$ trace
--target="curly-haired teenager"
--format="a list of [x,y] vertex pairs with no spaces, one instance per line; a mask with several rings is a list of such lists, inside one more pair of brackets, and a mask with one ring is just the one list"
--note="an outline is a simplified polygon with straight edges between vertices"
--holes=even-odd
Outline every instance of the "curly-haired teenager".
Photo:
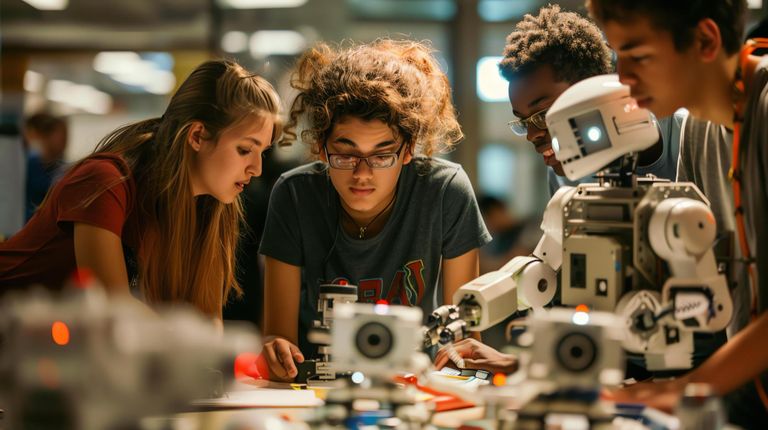
[[[730,207],[737,218],[744,216],[744,229],[737,239],[744,250],[754,274],[753,321],[697,369],[682,378],[667,383],[641,384],[616,394],[617,400],[644,401],[665,409],[673,408],[688,381],[709,383],[717,393],[728,395],[729,420],[746,428],[764,428],[768,418],[768,397],[765,393],[768,365],[768,312],[768,231],[765,216],[768,211],[768,150],[768,90],[768,57],[746,57],[746,63],[739,64],[747,8],[744,0],[683,0],[672,1],[648,0],[641,2],[623,0],[601,1],[593,0],[587,3],[589,10],[603,28],[608,40],[617,52],[619,77],[628,85],[639,104],[662,116],[680,107],[686,107],[694,115],[732,129],[740,128],[740,138],[734,137],[734,147],[738,141],[738,160],[731,175],[724,175],[721,168],[707,168],[707,159],[731,160],[726,148],[714,146],[703,140],[698,144],[703,156],[696,168],[704,175],[709,175],[723,199],[728,198],[727,191],[734,179],[741,187],[741,205]],[[740,284],[736,289],[743,289],[748,285]]]
[[360,301],[388,300],[393,303],[418,306],[428,312],[450,299],[456,288],[478,276],[478,248],[489,241],[468,177],[458,164],[431,157],[435,152],[452,148],[462,137],[452,102],[448,81],[428,47],[418,42],[383,39],[367,44],[335,48],[322,44],[308,51],[298,62],[291,84],[299,93],[292,107],[286,135],[295,135],[297,125],[302,124],[301,138],[321,160],[283,174],[271,196],[261,251],[266,257],[265,286],[265,334],[271,336],[264,347],[272,379],[293,379],[297,373],[293,360],[301,361],[314,350],[305,337],[315,318],[319,284],[344,280],[358,286]]
[[58,290],[76,268],[89,268],[111,295],[132,293],[149,305],[165,302],[187,302],[214,319],[221,319],[222,306],[230,291],[239,289],[235,279],[235,250],[241,213],[239,194],[252,177],[261,175],[261,155],[281,133],[278,121],[279,98],[269,83],[230,61],[210,61],[198,66],[180,86],[161,117],[146,120],[117,129],[102,140],[92,154],[74,165],[54,187],[28,224],[18,233],[0,245],[0,290],[37,284]]

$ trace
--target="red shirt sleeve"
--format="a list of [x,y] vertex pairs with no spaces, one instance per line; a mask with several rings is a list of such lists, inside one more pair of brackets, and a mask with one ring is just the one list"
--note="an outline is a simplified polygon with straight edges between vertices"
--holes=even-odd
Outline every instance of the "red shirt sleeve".
[[129,189],[130,183],[125,179],[126,174],[116,165],[117,160],[111,159],[89,159],[79,166],[66,178],[66,182],[62,184],[57,205],[57,213],[56,220],[59,225],[64,222],[78,222],[85,223],[111,231],[118,236],[122,236],[122,230],[129,213],[131,193]]

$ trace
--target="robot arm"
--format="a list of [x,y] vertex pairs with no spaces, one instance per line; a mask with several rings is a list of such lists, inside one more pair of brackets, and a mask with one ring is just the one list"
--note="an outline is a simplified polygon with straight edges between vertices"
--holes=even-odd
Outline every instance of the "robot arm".
[[428,347],[437,343],[444,344],[462,339],[468,335],[468,331],[482,331],[502,321],[519,310],[531,308],[540,309],[550,303],[555,294],[557,286],[557,274],[562,262],[562,210],[576,189],[571,187],[562,187],[555,194],[547,205],[541,226],[544,233],[531,256],[517,256],[497,271],[487,273],[460,287],[453,296],[453,305],[444,305],[433,312],[425,329],[424,336],[424,346]]
[[730,320],[733,312],[732,303],[725,276],[719,273],[712,246],[716,235],[716,224],[713,214],[706,203],[688,198],[673,198],[662,201],[655,209],[649,223],[649,237],[651,245],[658,256],[668,262],[672,275],[663,286],[662,293],[663,301],[670,304],[675,319],[681,321],[695,331],[715,331],[724,329]]

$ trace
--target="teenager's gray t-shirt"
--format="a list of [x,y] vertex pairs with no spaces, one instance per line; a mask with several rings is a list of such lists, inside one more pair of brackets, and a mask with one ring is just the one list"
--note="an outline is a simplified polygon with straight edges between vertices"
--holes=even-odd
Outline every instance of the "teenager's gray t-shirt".
[[754,73],[754,77],[750,87],[750,93],[743,125],[740,145],[740,160],[742,171],[742,189],[747,237],[752,255],[756,259],[758,294],[757,299],[760,313],[768,309],[768,223],[765,218],[768,213],[768,56],[763,56]]
[[746,269],[741,262],[742,257],[736,231],[732,186],[728,177],[732,159],[732,132],[722,125],[689,117],[684,126],[678,169],[678,182],[694,182],[708,199],[717,224],[717,237],[715,245],[716,258],[720,261],[726,261],[729,269],[729,283],[734,303],[734,313],[728,329],[730,338],[747,325],[750,317],[749,311],[751,294],[749,290],[749,281]]
[[[742,192],[744,216],[747,239],[755,264],[757,283],[757,295],[758,313],[762,315],[768,308],[768,223],[765,218],[768,213],[768,56],[763,56],[754,73],[753,79],[747,88],[749,94],[741,134],[739,159],[742,170]],[[726,396],[725,400],[729,421],[745,428],[764,428],[768,418],[768,412],[763,405],[754,383],[750,382]],[[768,372],[763,372],[760,377],[763,386],[768,388]],[[745,362],[755,357],[744,357]],[[732,369],[722,369],[726,372]]]
[[317,317],[318,285],[345,280],[358,287],[359,301],[372,302],[383,298],[393,303],[420,306],[427,315],[442,303],[441,266],[442,258],[454,258],[488,243],[491,238],[482,220],[470,182],[460,165],[441,159],[417,158],[403,167],[399,180],[394,208],[383,230],[372,239],[363,240],[351,237],[339,226],[340,212],[339,197],[328,176],[326,163],[317,162],[299,167],[282,175],[272,191],[260,252],[265,255],[302,268],[299,332],[300,347],[305,354],[312,354],[315,350],[306,340],[307,331]]

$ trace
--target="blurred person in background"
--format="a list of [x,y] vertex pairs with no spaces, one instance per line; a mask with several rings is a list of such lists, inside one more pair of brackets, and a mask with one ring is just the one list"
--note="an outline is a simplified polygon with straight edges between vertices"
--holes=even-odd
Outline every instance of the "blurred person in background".
[[221,320],[223,305],[231,292],[240,290],[235,278],[235,254],[242,214],[239,195],[251,178],[261,174],[262,155],[280,135],[278,95],[268,82],[231,61],[209,61],[197,67],[175,93],[163,115],[119,128],[104,138],[91,155],[74,164],[56,184],[26,226],[9,240],[0,245],[0,293],[38,283],[57,291],[76,268],[89,268],[111,296],[132,294],[148,305],[187,302],[215,320]]
[[21,121],[14,118],[7,118],[0,114],[0,190],[2,190],[2,198],[0,198],[0,242],[5,240],[22,228],[25,222],[24,213],[24,183],[26,164],[26,156],[23,141],[19,127]]
[[493,239],[480,249],[480,274],[497,270],[514,257],[520,255],[527,255],[532,252],[541,235],[540,230],[537,223],[519,219],[512,214],[507,204],[499,198],[489,195],[485,195],[478,198],[478,205],[484,221]]
[[430,156],[453,146],[463,138],[452,101],[448,79],[429,47],[416,41],[381,39],[372,43],[334,49],[322,43],[306,52],[298,62],[291,83],[299,93],[291,109],[286,135],[295,137],[297,124],[302,123],[301,138],[321,160],[283,174],[272,192],[260,251],[265,257],[265,353],[272,379],[291,380],[297,376],[296,363],[316,353],[316,346],[308,342],[306,334],[317,318],[318,285],[345,281],[358,286],[359,301],[374,302],[381,299],[397,304],[421,307],[428,315],[442,303],[449,303],[458,287],[478,276],[478,249],[490,241],[466,173],[458,164]]
[[67,145],[68,133],[66,119],[46,113],[38,113],[29,117],[24,121],[23,134],[27,147],[26,191],[25,214],[27,222],[42,202],[51,186],[61,177],[65,166],[64,156]]

